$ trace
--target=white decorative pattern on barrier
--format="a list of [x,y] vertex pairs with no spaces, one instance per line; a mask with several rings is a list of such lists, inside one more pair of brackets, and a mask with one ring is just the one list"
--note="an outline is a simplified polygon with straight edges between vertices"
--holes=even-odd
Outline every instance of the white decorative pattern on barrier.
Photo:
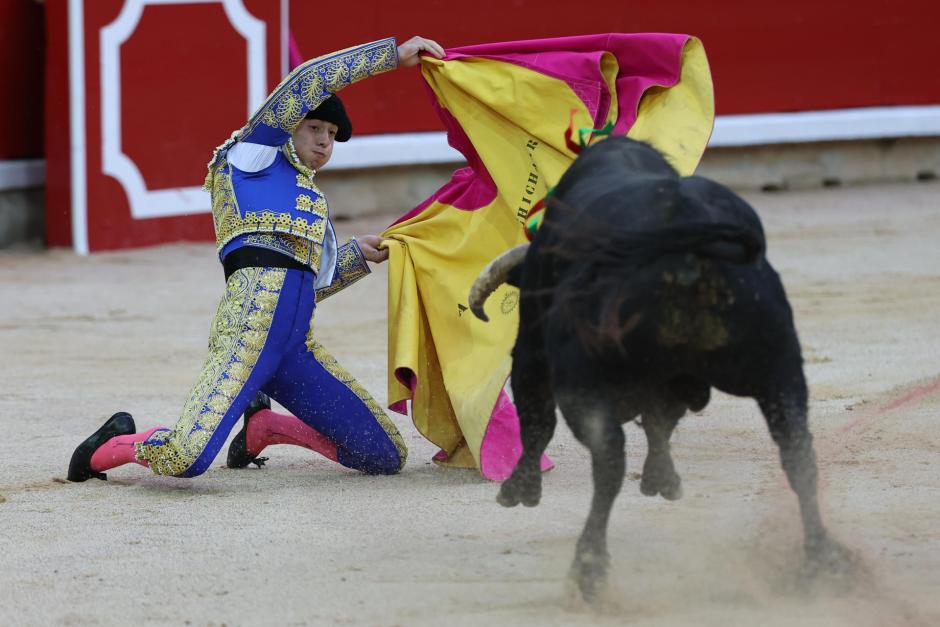
[[265,24],[248,13],[241,0],[127,0],[121,12],[114,22],[101,29],[100,44],[101,80],[102,167],[103,172],[118,180],[126,192],[132,216],[136,219],[151,218],[210,212],[209,195],[199,186],[149,190],[138,167],[123,151],[121,129],[121,70],[120,47],[135,31],[146,5],[221,3],[232,26],[247,42],[248,92],[248,117],[266,97]]

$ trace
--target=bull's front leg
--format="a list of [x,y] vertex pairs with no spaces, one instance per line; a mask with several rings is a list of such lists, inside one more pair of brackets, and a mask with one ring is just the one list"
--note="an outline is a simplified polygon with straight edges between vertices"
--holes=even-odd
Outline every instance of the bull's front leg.
[[511,382],[515,402],[520,421],[520,430],[523,452],[510,478],[502,483],[496,502],[506,507],[512,507],[520,503],[529,507],[538,505],[541,495],[541,457],[553,435],[556,425],[555,402],[551,386],[548,365],[543,353],[529,345],[523,345],[524,339],[520,328],[520,337],[514,349]]
[[792,384],[788,390],[770,394],[758,401],[767,421],[772,437],[779,447],[782,465],[791,487],[798,497],[804,531],[804,546],[811,572],[822,571],[839,574],[850,572],[855,561],[850,552],[830,537],[822,522],[817,495],[817,467],[812,436],[807,425],[807,390],[801,374],[790,378]]
[[590,513],[578,542],[570,575],[577,585],[584,599],[591,603],[605,582],[609,561],[606,532],[613,503],[622,486],[625,469],[625,437],[619,416],[615,417],[607,408],[568,407],[562,402],[562,411],[576,438],[591,450],[594,491]]

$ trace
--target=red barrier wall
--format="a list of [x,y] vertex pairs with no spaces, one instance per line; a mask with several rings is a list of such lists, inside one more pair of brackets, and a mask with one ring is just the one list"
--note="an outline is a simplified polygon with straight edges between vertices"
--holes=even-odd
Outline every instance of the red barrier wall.
[[45,38],[47,43],[44,72],[45,94],[44,129],[44,148],[43,153],[46,157],[45,211],[46,242],[52,246],[71,246],[70,169],[69,147],[70,142],[68,55],[67,0],[46,0]]
[[33,0],[0,0],[0,95],[0,159],[39,158],[42,154],[43,130],[43,60],[45,47],[43,27],[43,6]]
[[[667,3],[604,1],[589,6],[558,0],[480,0],[464,5],[440,0],[393,4],[358,0],[351,14],[325,10],[323,4],[298,0],[290,2],[289,23],[302,53],[308,58],[389,35],[404,39],[416,33],[431,37],[448,47],[497,41],[612,31],[632,32],[657,31],[690,33],[702,39],[710,59],[719,115],[899,105],[940,104],[931,29],[940,17],[940,4],[934,0],[857,0],[853,2],[797,0],[788,3],[698,2],[679,0]],[[220,3],[148,5],[130,37],[120,46],[121,72],[120,135],[122,154],[136,167],[148,191],[191,189],[200,185],[211,150],[247,119],[246,38],[233,31]],[[84,117],[88,243],[90,250],[130,247],[177,240],[211,240],[211,217],[194,209],[191,215],[133,218],[128,180],[103,171],[101,31],[120,14],[125,0],[84,0]],[[69,65],[77,60],[69,52],[67,0],[46,0],[45,151],[47,158],[47,237],[49,245],[71,244],[71,216],[69,144]],[[35,48],[42,7],[31,0],[0,0],[0,52],[16,62],[0,64],[4,92],[25,96],[0,100],[0,156],[36,156],[42,125],[39,116],[39,56],[21,53]],[[342,92],[359,134],[440,130],[418,70],[392,72],[355,85]],[[281,78],[281,0],[243,0],[244,9],[265,23],[265,60],[267,89]]]
[[[418,34],[436,39],[446,47],[498,41],[602,32],[674,32],[694,34],[703,41],[714,75],[717,114],[801,111],[889,105],[940,104],[940,82],[936,65],[940,58],[933,40],[940,17],[940,3],[935,0],[888,0],[758,2],[682,0],[663,2],[608,0],[585,5],[565,0],[480,0],[464,4],[440,0],[416,3],[357,1],[354,19],[326,19],[317,2],[291,2],[290,25],[303,55],[310,57],[391,34],[402,39]],[[352,109],[358,132],[369,133],[440,129],[416,73],[395,72],[352,86],[342,93]]]
[[[786,3],[703,2],[682,0],[666,3],[608,1],[581,8],[569,1],[543,0],[538,2],[479,0],[465,8],[440,0],[418,3],[356,2],[356,19],[324,18],[317,3],[293,1],[290,10],[290,24],[303,54],[309,57],[386,35],[404,38],[419,32],[453,46],[511,39],[554,36],[603,31],[665,31],[693,33],[703,39],[714,72],[718,114],[809,110],[901,104],[930,104],[940,102],[940,81],[935,80],[937,55],[931,31],[940,19],[940,3],[930,0],[858,0],[853,2],[798,0]],[[0,59],[16,61],[0,63],[0,85],[4,94],[17,93],[23,97],[0,99],[0,158],[41,157],[42,109],[42,61],[45,44],[58,49],[67,42],[44,40],[43,5],[32,0],[0,0]],[[355,113],[358,132],[369,133],[440,129],[415,73],[393,73],[350,88],[345,92]],[[54,13],[62,0],[46,0]]]
[[[146,5],[128,38],[119,48],[120,137],[121,151],[139,172],[148,191],[169,189],[201,187],[212,149],[243,124],[248,115],[246,40],[235,31],[220,3]],[[61,103],[47,111],[47,244],[52,245],[73,245],[71,229],[71,165],[69,157],[69,64],[84,62],[85,147],[88,250],[102,250],[143,246],[170,241],[204,241],[213,239],[212,216],[205,210],[184,216],[133,218],[127,182],[103,172],[102,86],[102,29],[116,21],[125,5],[124,0],[84,0],[84,55],[75,57],[69,47],[68,0],[47,0],[47,30],[50,41],[46,78],[50,102]],[[252,17],[263,21],[265,36],[263,62],[266,78],[262,96],[281,80],[280,1],[248,0],[243,3]],[[172,197],[165,202],[172,210]]]

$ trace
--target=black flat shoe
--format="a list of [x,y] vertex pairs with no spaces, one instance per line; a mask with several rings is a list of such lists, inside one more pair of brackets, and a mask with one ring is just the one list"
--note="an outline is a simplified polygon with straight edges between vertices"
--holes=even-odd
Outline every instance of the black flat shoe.
[[117,412],[92,435],[80,444],[75,450],[71,458],[68,471],[67,480],[75,482],[82,482],[92,478],[106,480],[106,473],[93,471],[90,465],[91,459],[96,450],[114,436],[136,433],[136,427],[132,416],[125,412]]
[[245,410],[243,427],[233,439],[228,449],[226,465],[230,468],[243,468],[253,463],[260,468],[269,459],[266,457],[254,457],[247,450],[247,430],[248,422],[253,415],[263,409],[271,409],[270,397],[260,391]]

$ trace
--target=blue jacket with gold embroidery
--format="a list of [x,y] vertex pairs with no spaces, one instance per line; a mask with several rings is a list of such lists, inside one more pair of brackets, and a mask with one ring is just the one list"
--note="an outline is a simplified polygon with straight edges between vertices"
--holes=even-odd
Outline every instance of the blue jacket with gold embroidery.
[[[310,110],[314,109],[333,93],[354,82],[396,68],[398,62],[395,38],[389,38],[336,52],[305,62],[288,75],[268,97],[243,128],[216,149],[209,163],[205,186],[211,195],[217,247],[220,253],[230,241],[248,234],[283,234],[290,243],[291,256],[315,269],[319,268],[324,238],[328,228],[328,206],[325,198],[314,182],[315,171],[305,166],[294,153],[291,134]],[[257,172],[243,172],[226,161],[227,152],[237,141],[281,147],[272,164]],[[343,260],[349,261],[350,254],[361,256],[358,247],[353,241],[338,250],[335,282],[343,283]]]

